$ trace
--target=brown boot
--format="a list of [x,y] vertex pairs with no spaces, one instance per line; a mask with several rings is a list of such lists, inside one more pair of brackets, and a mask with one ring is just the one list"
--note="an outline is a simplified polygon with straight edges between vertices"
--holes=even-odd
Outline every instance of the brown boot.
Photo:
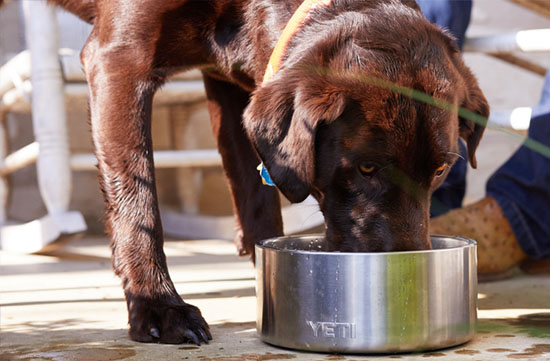
[[430,221],[430,234],[455,235],[473,239],[477,242],[478,270],[480,277],[486,280],[499,278],[527,257],[520,247],[508,221],[504,216],[497,202],[491,197],[486,197],[475,203],[449,212]]

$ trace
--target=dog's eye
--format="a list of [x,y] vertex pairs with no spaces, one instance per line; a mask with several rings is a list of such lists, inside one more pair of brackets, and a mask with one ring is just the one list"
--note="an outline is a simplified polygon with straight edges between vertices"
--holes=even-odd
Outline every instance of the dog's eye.
[[447,169],[448,165],[449,164],[445,163],[443,165],[438,168],[437,169],[435,175],[438,177],[442,175],[445,171]]
[[375,172],[376,168],[376,166],[375,165],[371,163],[365,162],[366,163],[361,163],[359,166],[359,170],[362,175],[366,176],[371,175]]

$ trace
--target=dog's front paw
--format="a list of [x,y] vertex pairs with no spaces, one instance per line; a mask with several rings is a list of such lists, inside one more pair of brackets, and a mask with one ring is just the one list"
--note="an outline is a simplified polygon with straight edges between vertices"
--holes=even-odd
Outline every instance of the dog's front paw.
[[130,326],[129,335],[132,340],[140,342],[155,342],[171,344],[188,343],[193,343],[199,345],[202,343],[208,343],[212,338],[208,325],[202,316],[200,310],[196,307],[186,303],[181,300],[170,300],[175,302],[169,302],[147,300],[134,297],[128,300],[129,322]]

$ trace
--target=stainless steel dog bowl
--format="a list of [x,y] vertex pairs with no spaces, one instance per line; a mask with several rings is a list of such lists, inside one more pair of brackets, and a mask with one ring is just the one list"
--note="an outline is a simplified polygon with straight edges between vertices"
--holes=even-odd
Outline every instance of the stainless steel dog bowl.
[[475,333],[477,288],[476,255],[476,242],[464,238],[435,235],[431,237],[433,249],[425,251],[370,253],[351,253],[325,252],[325,242],[322,236],[284,237],[264,240],[256,246],[257,304],[257,330],[262,340],[274,345],[303,350],[344,353],[390,353],[431,350],[460,344],[469,341]]

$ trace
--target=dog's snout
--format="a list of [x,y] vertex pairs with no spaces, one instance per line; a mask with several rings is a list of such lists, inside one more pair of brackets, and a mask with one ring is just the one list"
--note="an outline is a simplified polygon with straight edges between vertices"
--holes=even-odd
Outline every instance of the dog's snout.
[[[418,221],[413,217],[415,219],[408,219],[402,220],[395,219],[388,220],[386,227],[384,227],[385,231],[378,235],[384,251],[406,251],[432,249],[429,239],[427,223],[426,222]],[[366,242],[373,244],[372,235],[368,235],[366,236],[371,239]]]
[[393,204],[388,206],[366,202],[355,203],[351,211],[340,210],[336,216],[333,211],[325,214],[327,231],[326,236],[332,250],[347,252],[381,252],[404,251],[431,249],[429,234],[429,201],[421,202],[403,193],[402,196],[392,200]]

